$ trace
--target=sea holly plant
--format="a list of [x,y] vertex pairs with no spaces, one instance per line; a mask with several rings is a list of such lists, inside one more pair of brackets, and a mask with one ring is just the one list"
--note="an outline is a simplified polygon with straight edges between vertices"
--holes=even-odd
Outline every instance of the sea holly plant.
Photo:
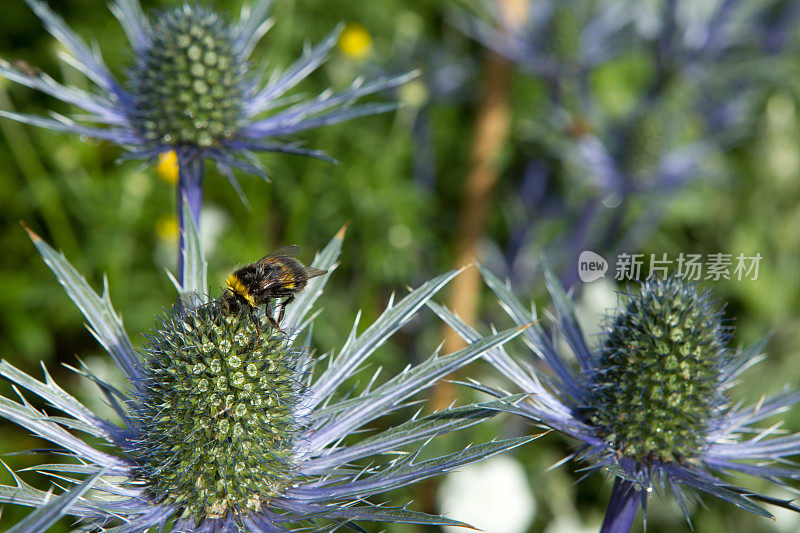
[[205,160],[212,160],[246,202],[231,170],[237,168],[266,177],[254,153],[262,150],[331,159],[323,153],[286,140],[299,132],[393,109],[392,103],[352,104],[360,98],[404,83],[411,75],[377,79],[366,83],[358,79],[349,90],[336,94],[330,89],[309,100],[286,95],[322,64],[339,37],[338,27],[314,48],[308,48],[286,71],[266,73],[247,61],[259,41],[274,23],[267,17],[272,0],[257,0],[243,9],[238,22],[231,22],[227,16],[198,3],[188,3],[145,15],[138,0],[114,0],[111,8],[131,43],[133,62],[124,81],[116,79],[96,48],[89,46],[42,0],[25,0],[64,49],[63,58],[86,76],[94,85],[90,91],[62,84],[47,75],[29,72],[6,61],[0,61],[0,76],[40,91],[80,109],[84,114],[74,119],[55,114],[51,118],[0,110],[0,116],[36,126],[116,143],[129,151],[126,157],[153,160],[162,153],[176,151],[179,169],[178,198],[179,222],[185,196],[196,225],[200,220]]
[[[406,407],[411,398],[440,378],[521,333],[523,326],[506,330],[446,356],[435,352],[430,358],[381,383],[376,373],[358,394],[350,379],[371,355],[458,272],[445,272],[393,303],[359,335],[357,319],[341,350],[324,355],[328,365],[323,370],[310,350],[312,322],[323,319],[310,312],[336,264],[341,249],[342,231],[318,254],[312,265],[329,273],[312,280],[287,311],[279,331],[271,326],[262,311],[231,314],[220,302],[205,296],[205,266],[194,224],[186,214],[187,242],[183,281],[178,287],[183,303],[159,319],[143,348],[135,350],[110,302],[107,290],[98,296],[64,257],[31,231],[33,242],[72,300],[86,316],[90,330],[121,369],[130,383],[112,384],[97,378],[85,364],[76,371],[96,384],[119,416],[119,424],[100,417],[59,386],[46,371],[42,382],[5,361],[0,362],[0,376],[35,395],[60,412],[57,416],[34,408],[32,403],[0,397],[0,415],[55,445],[73,461],[39,465],[31,469],[54,476],[64,491],[58,508],[47,507],[51,494],[31,487],[15,473],[16,486],[0,486],[0,502],[44,508],[28,522],[39,524],[62,513],[78,517],[85,526],[123,532],[142,532],[152,528],[175,531],[330,531],[343,527],[362,532],[361,521],[464,525],[456,520],[369,502],[368,497],[430,477],[529,442],[530,437],[493,441],[432,458],[413,445],[449,431],[464,428],[493,416],[502,407],[493,403],[456,407],[425,416],[412,415],[407,421],[380,431],[368,432],[370,422]],[[101,448],[77,437],[79,431],[104,443]],[[92,493],[70,492],[69,488],[92,485]]]
[[[724,479],[724,473],[741,473],[779,484],[800,477],[800,469],[788,458],[800,454],[800,435],[779,431],[780,422],[760,429],[757,424],[791,408],[800,401],[800,391],[788,389],[747,406],[731,399],[730,390],[742,373],[762,359],[763,342],[745,350],[732,350],[728,345],[732,331],[723,318],[722,307],[709,293],[678,277],[648,280],[638,289],[620,294],[619,307],[607,324],[596,349],[591,349],[574,315],[572,303],[554,276],[548,270],[545,277],[555,309],[554,325],[557,338],[550,337],[538,321],[522,334],[535,359],[521,365],[501,346],[486,351],[485,358],[530,397],[520,403],[515,396],[504,409],[569,436],[579,444],[569,458],[586,464],[584,472],[608,471],[615,477],[614,486],[601,532],[628,533],[640,509],[645,512],[648,499],[654,491],[671,493],[689,521],[691,500],[704,492],[758,515],[773,518],[762,502],[800,512],[792,499],[782,500],[730,483]],[[514,322],[527,324],[538,317],[535,309],[527,310],[503,282],[481,266],[484,278]],[[443,307],[429,301],[428,305],[468,342],[481,342],[481,335]],[[501,401],[506,392],[472,383],[476,387],[497,397]],[[567,358],[565,347],[575,356]]]

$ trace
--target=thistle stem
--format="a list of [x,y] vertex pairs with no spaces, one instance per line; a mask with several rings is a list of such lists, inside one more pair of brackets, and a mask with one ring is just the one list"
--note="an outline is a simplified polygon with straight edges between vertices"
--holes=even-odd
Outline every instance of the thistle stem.
[[613,488],[605,518],[600,533],[628,533],[631,529],[640,507],[643,501],[641,492],[634,483],[617,478]]
[[184,265],[185,237],[184,216],[184,198],[188,207],[196,228],[200,230],[200,218],[202,206],[204,167],[204,159],[196,153],[188,154],[179,151],[178,156],[179,174],[177,208],[177,213],[179,225],[179,240],[177,278],[182,286],[184,282]]

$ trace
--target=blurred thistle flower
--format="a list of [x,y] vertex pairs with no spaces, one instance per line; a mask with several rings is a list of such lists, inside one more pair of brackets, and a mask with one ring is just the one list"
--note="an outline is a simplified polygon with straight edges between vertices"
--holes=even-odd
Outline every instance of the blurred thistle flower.
[[[477,404],[417,417],[357,439],[351,436],[373,421],[408,405],[407,400],[455,369],[519,334],[523,328],[513,328],[450,355],[434,356],[380,384],[377,372],[359,395],[340,390],[376,349],[417,313],[424,303],[458,273],[454,270],[434,278],[389,307],[373,324],[357,335],[358,317],[339,355],[328,354],[328,367],[318,373],[310,349],[310,331],[316,315],[309,314],[339,256],[343,235],[341,231],[317,257],[312,265],[330,272],[312,280],[287,311],[282,327],[288,336],[269,326],[263,311],[234,314],[219,300],[210,300],[199,292],[205,288],[205,267],[196,230],[188,217],[184,284],[179,287],[184,305],[164,314],[142,350],[134,350],[105,292],[99,297],[64,257],[31,232],[35,246],[87,319],[91,330],[131,382],[125,391],[95,376],[85,364],[78,372],[96,384],[121,420],[122,428],[92,412],[56,384],[47,372],[42,383],[2,360],[0,375],[43,399],[65,415],[49,416],[23,399],[21,404],[0,396],[0,415],[58,446],[75,463],[43,464],[32,467],[78,489],[94,481],[93,491],[82,497],[66,490],[59,500],[61,513],[79,517],[86,527],[103,528],[118,523],[117,532],[143,532],[153,528],[175,531],[332,531],[341,527],[363,532],[357,521],[465,525],[460,522],[407,509],[371,504],[367,498],[497,454],[531,440],[527,437],[494,441],[423,460],[419,450],[407,453],[408,445],[477,423],[494,415],[499,406]],[[17,486],[0,486],[0,502],[37,507],[35,521],[51,495],[31,487],[14,474]],[[85,432],[106,445],[100,448],[73,435],[74,430]],[[100,475],[82,482],[71,475]],[[397,454],[396,459],[381,461],[384,454]]]
[[[509,163],[517,192],[502,199],[508,231],[505,241],[483,243],[483,259],[512,279],[514,287],[530,283],[542,250],[557,264],[563,286],[571,289],[578,280],[578,256],[585,250],[598,251],[607,257],[634,248],[651,233],[669,207],[668,198],[697,179],[724,175],[721,156],[743,132],[752,135],[753,127],[743,127],[746,121],[761,116],[753,108],[761,103],[756,96],[769,79],[791,79],[767,57],[778,49],[765,50],[759,35],[771,25],[785,30],[800,10],[796,3],[771,0],[696,2],[689,0],[634,2],[627,0],[572,1],[528,0],[493,2],[480,0],[473,3],[486,8],[477,16],[457,12],[453,20],[464,32],[538,81],[533,91],[547,90],[546,97],[526,119],[533,158],[526,164],[519,160]],[[508,17],[500,5],[526,6],[520,16]],[[787,53],[785,59],[793,65],[795,59]],[[649,14],[651,25],[642,23]]]
[[368,83],[355,82],[352,88],[337,95],[328,89],[312,100],[288,99],[285,94],[321,65],[340,37],[338,27],[316,47],[310,48],[283,73],[271,72],[266,82],[261,69],[253,68],[247,61],[258,42],[274,22],[265,17],[273,1],[258,0],[243,9],[239,21],[231,24],[223,14],[189,3],[145,16],[138,0],[115,0],[111,8],[132,44],[134,62],[124,83],[116,80],[96,49],[87,45],[41,0],[25,0],[65,49],[64,59],[94,82],[92,92],[61,84],[47,75],[27,72],[5,61],[0,62],[0,76],[43,92],[85,111],[77,120],[54,114],[51,118],[0,110],[0,116],[36,126],[114,142],[131,151],[125,157],[152,159],[166,152],[176,151],[179,173],[178,210],[182,209],[182,198],[186,196],[195,224],[199,224],[205,159],[212,159],[244,200],[231,168],[237,168],[266,177],[253,152],[268,151],[296,154],[332,160],[321,152],[280,140],[303,131],[393,109],[396,105],[384,103],[353,106],[354,100],[401,84],[414,75],[378,79]]
[[[537,323],[523,333],[525,341],[537,356],[536,366],[516,363],[502,347],[488,351],[485,357],[529,396],[529,402],[510,402],[506,409],[579,441],[579,449],[567,458],[589,463],[587,474],[604,469],[616,477],[602,532],[624,533],[630,530],[640,507],[645,511],[648,497],[654,489],[671,493],[689,520],[689,502],[695,491],[705,492],[751,512],[772,518],[760,501],[800,512],[791,500],[782,500],[725,482],[719,474],[735,471],[783,485],[786,479],[800,479],[800,469],[787,459],[800,453],[800,434],[784,434],[777,424],[759,430],[754,424],[787,410],[800,401],[800,392],[787,390],[746,407],[729,399],[728,392],[744,371],[762,359],[763,343],[735,353],[728,346],[732,328],[725,325],[719,303],[692,284],[678,278],[647,280],[639,291],[622,294],[621,307],[606,326],[597,349],[593,351],[576,320],[571,301],[549,270],[545,276],[555,306],[557,331],[577,360],[576,368],[559,352],[564,348]],[[483,268],[484,278],[514,322],[527,323],[537,319],[536,310],[525,310],[507,285]],[[442,318],[469,342],[480,341],[481,335],[443,307],[428,303]],[[476,384],[479,389],[501,398],[507,393]]]
[[694,94],[690,101],[697,116],[705,122],[708,136],[726,144],[750,135],[762,91],[783,83],[787,75],[786,64],[794,64],[794,55],[789,48],[791,29],[796,27],[800,13],[800,4],[780,0],[730,0],[703,4],[686,0],[660,3],[637,3],[631,7],[637,33],[655,57],[654,87],[668,88],[677,81],[684,83]]
[[[800,10],[796,3],[779,0],[696,2],[689,0],[634,2],[627,0],[549,0],[537,1],[519,0],[527,11],[511,20],[492,1],[477,1],[478,16],[457,12],[453,18],[456,25],[481,44],[511,61],[523,72],[546,84],[548,105],[540,105],[528,131],[539,155],[528,167],[547,167],[541,183],[553,190],[532,208],[523,198],[528,174],[519,173],[520,194],[509,200],[511,239],[494,258],[504,260],[508,276],[516,281],[524,280],[546,246],[548,256],[559,268],[561,281],[568,290],[578,281],[576,264],[579,254],[587,248],[608,255],[635,248],[657,225],[668,204],[665,200],[697,179],[723,174],[716,156],[752,130],[759,93],[771,82],[789,77],[776,58],[783,47],[768,43],[786,42],[786,28],[794,27]],[[554,237],[548,218],[566,228]],[[791,54],[784,54],[784,61],[794,65]]]
[[519,12],[513,15],[505,15],[495,2],[483,0],[478,3],[484,17],[478,18],[459,11],[454,14],[454,23],[466,33],[490,49],[523,67],[529,73],[556,83],[563,82],[562,78],[581,76],[592,68],[599,66],[628,51],[633,35],[631,9],[619,0],[602,0],[587,3],[580,0],[569,0],[519,1]]

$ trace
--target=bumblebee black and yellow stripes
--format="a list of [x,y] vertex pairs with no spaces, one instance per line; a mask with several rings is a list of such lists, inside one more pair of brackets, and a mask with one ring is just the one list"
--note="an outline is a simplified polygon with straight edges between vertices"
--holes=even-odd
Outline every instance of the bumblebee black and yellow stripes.
[[[268,319],[275,328],[280,329],[279,325],[284,315],[285,307],[293,301],[296,293],[304,289],[309,279],[326,273],[328,271],[306,266],[295,258],[301,253],[301,246],[289,245],[278,249],[254,263],[240,267],[228,276],[226,283],[227,289],[221,298],[231,313],[237,313],[244,309],[256,309],[262,305],[267,305],[266,314]],[[286,298],[280,304],[280,309],[277,321],[273,316],[271,304],[274,299]]]

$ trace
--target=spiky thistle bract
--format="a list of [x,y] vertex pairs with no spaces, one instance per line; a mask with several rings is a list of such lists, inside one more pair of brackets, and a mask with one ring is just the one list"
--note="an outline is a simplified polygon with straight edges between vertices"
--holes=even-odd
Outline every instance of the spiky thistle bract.
[[[43,413],[24,400],[22,404],[0,396],[0,415],[52,443],[76,462],[40,465],[32,469],[58,477],[60,485],[83,487],[76,476],[103,473],[86,496],[65,491],[59,509],[46,511],[48,517],[66,513],[80,518],[83,523],[122,532],[140,532],[156,527],[174,531],[329,531],[343,527],[361,531],[359,521],[464,525],[456,520],[368,502],[370,497],[493,455],[531,440],[527,437],[488,442],[445,455],[425,458],[411,445],[482,421],[496,414],[499,405],[481,404],[453,408],[426,416],[413,415],[407,421],[356,439],[353,434],[367,429],[371,421],[403,408],[409,399],[445,375],[519,334],[523,328],[515,327],[454,353],[430,358],[381,383],[376,374],[359,394],[339,393],[339,389],[388,338],[414,316],[436,292],[458,273],[454,270],[434,278],[395,303],[359,335],[357,321],[338,354],[327,354],[328,367],[320,371],[310,351],[311,310],[330,274],[312,279],[287,312],[281,327],[288,335],[270,327],[263,313],[232,313],[218,301],[200,295],[205,285],[205,267],[194,225],[187,219],[188,235],[180,306],[165,313],[141,350],[135,351],[106,293],[98,296],[65,258],[32,233],[37,249],[87,319],[90,329],[131,382],[123,387],[98,379],[85,364],[78,372],[96,383],[121,420],[120,426],[98,416],[57,385],[47,372],[41,382],[2,360],[0,375],[61,411],[61,417]],[[16,486],[0,486],[0,502],[45,508],[50,494],[29,486],[15,473]],[[333,271],[344,237],[341,231],[314,260],[314,267]],[[74,432],[81,431],[106,443],[101,449],[80,439]],[[399,453],[394,459],[382,460],[382,455]]]
[[[743,372],[762,359],[763,343],[738,352],[728,347],[731,330],[722,316],[722,307],[709,293],[680,278],[647,280],[639,289],[621,294],[620,307],[607,325],[597,349],[591,349],[575,317],[571,301],[553,275],[546,270],[547,285],[555,308],[555,336],[550,336],[538,322],[523,333],[527,345],[534,351],[535,365],[518,363],[501,347],[487,351],[485,358],[530,397],[524,401],[508,401],[505,409],[577,440],[579,448],[567,458],[586,463],[585,474],[603,470],[614,475],[615,483],[602,531],[620,533],[629,531],[640,509],[644,510],[652,491],[671,493],[689,520],[689,501],[704,492],[767,518],[773,515],[759,503],[767,503],[800,512],[791,499],[781,500],[725,481],[724,473],[737,472],[781,484],[800,477],[800,469],[787,459],[800,453],[800,435],[778,432],[779,424],[759,429],[756,424],[786,410],[800,402],[800,391],[788,389],[749,406],[731,401],[729,391]],[[481,266],[483,277],[513,321],[521,325],[537,318],[536,309],[527,310],[503,282]],[[480,334],[442,306],[428,303],[442,318],[469,342],[480,341]],[[473,384],[502,399],[504,391]],[[575,359],[566,356],[566,346]]]

